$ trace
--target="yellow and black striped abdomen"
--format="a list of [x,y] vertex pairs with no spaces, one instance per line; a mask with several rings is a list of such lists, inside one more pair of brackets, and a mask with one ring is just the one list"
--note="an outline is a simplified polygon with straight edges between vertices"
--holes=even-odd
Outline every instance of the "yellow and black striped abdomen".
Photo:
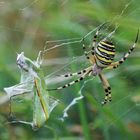
[[114,44],[108,41],[101,41],[97,44],[99,45],[95,48],[95,55],[97,59],[97,65],[101,67],[106,67],[111,64],[114,58],[115,54],[115,46],[113,45]]

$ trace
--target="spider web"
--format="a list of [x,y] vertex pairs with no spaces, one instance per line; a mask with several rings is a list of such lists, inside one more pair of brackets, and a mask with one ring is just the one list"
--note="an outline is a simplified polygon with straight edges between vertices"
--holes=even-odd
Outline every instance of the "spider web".
[[[57,69],[50,73],[45,76],[47,85],[56,85],[60,83],[61,82],[65,82],[66,84],[66,81],[71,79],[66,79],[62,77],[56,76],[58,75],[68,73],[72,71],[71,65],[77,65],[81,64],[81,67],[76,70],[75,71],[79,70],[89,65],[87,61],[86,60],[84,55],[80,56],[68,57],[57,58],[49,60],[44,59],[44,64],[45,66],[52,65],[58,65]],[[117,98],[117,102],[116,100],[111,103],[104,108],[106,108],[112,110],[112,109],[117,111],[119,108],[126,105],[127,100],[132,100],[132,105],[124,109],[122,109],[122,111],[115,120],[107,120],[106,123],[108,125],[113,125],[114,121],[118,122],[117,121],[128,116],[134,111],[134,112],[139,108],[140,102],[140,98],[137,94],[135,95],[131,92],[128,93],[124,95],[126,96],[121,96],[120,95],[121,99]],[[84,98],[85,98],[85,90],[84,90],[88,84],[97,84],[98,82],[97,78],[92,78],[84,81],[81,86],[79,90],[75,94],[79,95],[79,96],[72,99],[64,110],[63,115],[62,120],[70,114],[71,110],[68,110],[80,100]],[[46,53],[44,54],[46,55],[58,48],[64,50],[62,51],[67,51],[66,47],[67,48],[71,47],[71,45],[82,42],[81,41],[82,37],[80,38],[73,38],[61,40],[50,41],[46,41],[46,44],[56,44],[49,48],[45,48]],[[116,23],[116,29],[112,31],[109,35],[110,36],[116,32],[120,24],[116,21],[125,16],[124,15],[125,11],[127,10],[134,0],[131,0],[126,3],[120,14],[116,15],[113,20],[109,23],[106,29],[110,27],[113,23]],[[27,12],[30,8],[36,4],[40,4],[38,0],[34,0],[34,1],[24,3],[25,6],[19,8],[18,10],[22,13]],[[115,70],[117,71],[111,71],[105,74],[107,78],[111,80],[121,73],[119,70]],[[129,72],[130,76],[135,76],[135,73],[131,73],[131,71],[134,72],[134,70],[138,70],[140,69],[139,64],[137,67],[129,66],[129,67],[125,69]],[[14,30],[18,32],[23,32],[19,29],[13,29],[9,27],[4,27],[1,23],[0,28],[6,30]],[[126,16],[130,16],[134,15],[140,11],[140,7],[131,12]],[[0,1],[0,7],[4,8],[5,7],[10,3],[4,1]],[[102,98],[104,93],[102,92],[102,96],[94,95],[93,94],[93,98],[96,98],[99,103]],[[93,34],[97,28],[95,28],[95,29],[86,34],[85,37],[86,38]],[[29,35],[31,33],[34,38],[35,31],[29,31]],[[79,47],[75,48],[72,47],[73,51],[78,51],[80,48]],[[24,45],[25,47],[24,40],[22,46],[21,44],[21,49],[24,50]],[[3,104],[6,100],[4,95],[5,100],[1,100],[0,104]],[[69,1],[67,0],[62,2],[63,5]],[[122,31],[121,36],[122,36],[126,33]],[[43,13],[44,9],[39,12],[39,13]],[[135,56],[136,52],[135,54],[130,57],[137,57]],[[127,79],[126,75],[123,79]],[[64,93],[68,95],[65,96],[71,96],[67,94],[69,93]],[[94,81],[96,82],[92,83],[92,80]],[[113,86],[112,88],[112,93],[113,91]],[[105,119],[106,121],[106,118],[102,119],[104,120]],[[58,92],[61,94],[59,90]],[[72,87],[69,88],[73,89]],[[120,58],[120,56],[117,57]],[[130,120],[129,120],[127,121],[132,121]],[[100,85],[101,87],[101,82]]]

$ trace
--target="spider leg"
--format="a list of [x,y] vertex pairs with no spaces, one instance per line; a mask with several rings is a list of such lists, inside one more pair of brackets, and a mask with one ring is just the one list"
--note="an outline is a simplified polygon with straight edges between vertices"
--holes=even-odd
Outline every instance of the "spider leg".
[[64,86],[59,87],[55,89],[46,89],[49,91],[54,90],[58,90],[69,87],[70,86],[71,86],[76,83],[81,81],[88,75],[92,72],[92,68],[90,66],[85,73],[78,79],[69,83],[64,85]]
[[[94,51],[93,49],[91,53],[93,53],[89,55],[89,52],[85,51],[86,48],[84,42],[83,45],[84,54],[86,57],[90,62],[92,64],[96,63],[96,59],[94,55]],[[94,48],[95,47],[91,48],[94,49]]]
[[[102,25],[100,25],[95,34],[93,38],[92,48],[91,53],[94,57],[94,49],[97,45],[98,44],[97,39],[99,35],[99,33],[102,27],[103,28],[105,25],[106,24],[109,22],[107,22],[103,23]],[[90,53],[86,51],[86,46],[84,42],[85,37],[80,41],[83,43],[83,47],[84,53],[87,59],[89,60],[91,58],[87,55]]]
[[131,48],[130,46],[130,48],[126,54],[125,53],[124,58],[123,56],[120,60],[109,65],[106,69],[115,69],[116,68],[125,61],[134,49],[136,46],[138,40],[139,34],[139,28],[138,30],[134,44],[133,44]]
[[87,55],[89,55],[89,52],[86,51],[86,45],[84,43],[84,38],[82,42],[83,42],[83,48],[85,57],[89,60],[91,58]]
[[89,67],[87,68],[82,70],[78,72],[65,74],[66,75],[60,75],[58,76],[66,77],[70,77],[84,74],[85,73],[88,71]]
[[[96,32],[93,38],[93,41],[91,54],[94,55],[94,47],[98,46],[97,45],[97,39],[99,35],[99,32],[101,28],[99,28]],[[86,51],[86,46],[84,42],[84,38],[82,41],[83,42],[83,46],[84,54],[89,61],[90,57],[88,56],[89,52]]]
[[111,88],[107,80],[103,74],[101,73],[100,72],[99,77],[103,85],[104,91],[105,91],[105,95],[104,99],[102,103],[102,105],[104,105],[108,102],[111,102],[112,98],[111,100]]
[[98,43],[97,40],[97,39],[99,35],[100,29],[102,28],[99,28],[96,32],[93,38],[92,49],[92,53],[94,56],[93,52],[94,54],[94,47],[96,47]]

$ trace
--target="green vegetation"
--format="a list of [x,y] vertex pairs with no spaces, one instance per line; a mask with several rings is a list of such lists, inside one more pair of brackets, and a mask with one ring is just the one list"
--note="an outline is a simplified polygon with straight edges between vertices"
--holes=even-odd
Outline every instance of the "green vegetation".
[[[39,139],[44,140],[82,140],[136,140],[140,139],[140,85],[139,87],[140,79],[140,54],[139,41],[136,48],[125,63],[115,70],[106,70],[104,73],[108,79],[112,89],[112,102],[102,107],[101,102],[104,97],[104,93],[102,85],[97,77],[90,80],[88,80],[92,77],[88,77],[84,80],[89,82],[86,83],[83,81],[65,89],[57,91],[50,91],[50,93],[54,98],[58,98],[60,101],[60,105],[53,110],[48,121],[39,130],[34,131],[30,125],[28,125],[17,123],[11,124],[7,122],[16,118],[16,119],[31,122],[33,117],[33,101],[31,96],[25,94],[12,98],[12,116],[9,116],[9,105],[10,103],[3,88],[15,85],[20,81],[20,72],[16,62],[17,53],[24,52],[25,55],[32,60],[36,60],[39,51],[43,49],[46,41],[53,40],[59,40],[77,38],[81,38],[89,32],[105,22],[109,21],[107,30],[103,29],[101,34],[106,35],[114,30],[115,26],[119,24],[119,26],[113,36],[113,41],[116,46],[116,56],[115,60],[119,60],[134,42],[138,28],[140,28],[140,16],[139,0],[122,0],[118,1],[106,0],[43,0],[26,0],[20,1],[14,0],[0,1],[1,14],[0,12],[0,97],[0,140],[35,140]],[[90,65],[83,55],[82,44],[78,43],[60,46],[45,53],[42,67],[46,76],[47,88],[56,88],[69,82],[65,80],[58,82],[55,78],[61,74],[78,71]],[[68,111],[68,118],[66,118],[64,122],[60,121],[60,118],[63,114],[63,109],[70,103],[73,98],[78,96],[78,93],[83,85],[84,84],[82,91],[84,98],[81,100]],[[86,38],[86,45],[90,44],[95,31],[91,35]],[[50,48],[62,42],[54,42],[46,45]]]

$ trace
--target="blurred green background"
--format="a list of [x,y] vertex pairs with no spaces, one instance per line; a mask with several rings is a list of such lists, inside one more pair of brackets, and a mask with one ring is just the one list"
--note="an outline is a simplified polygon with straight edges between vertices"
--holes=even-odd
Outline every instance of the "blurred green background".
[[[140,26],[140,0],[122,0],[118,1],[106,0],[21,0],[1,0],[0,3],[0,85],[0,139],[3,140],[47,140],[51,139],[70,140],[140,140],[140,86],[139,87],[140,80],[140,52],[139,41],[136,48],[127,61],[116,70],[109,71],[104,71],[105,74],[109,81],[112,88],[112,102],[103,107],[100,104],[104,96],[104,92],[102,86],[97,77],[87,83],[81,82],[66,89],[49,93],[61,100],[63,106],[68,105],[71,100],[77,95],[82,85],[85,84],[85,88],[81,91],[85,98],[69,110],[69,116],[63,123],[58,119],[62,114],[62,109],[58,107],[52,113],[50,118],[46,124],[51,128],[43,127],[37,131],[33,131],[30,125],[16,124],[8,124],[9,114],[9,102],[2,88],[18,84],[19,83],[20,77],[20,72],[16,64],[16,59],[17,53],[24,51],[26,56],[33,60],[35,60],[38,54],[39,50],[43,49],[46,41],[51,40],[71,39],[72,38],[82,37],[101,24],[107,21],[112,21],[107,32],[111,32],[117,23],[121,26],[116,30],[113,40],[116,46],[116,60],[120,59],[134,42],[137,30]],[[90,65],[84,57],[80,58],[83,55],[82,44],[76,44],[74,45],[66,45],[52,50],[45,54],[43,68],[46,76],[48,76],[50,80],[58,74],[61,74],[78,71]],[[32,101],[26,94],[20,97],[12,99],[12,106],[13,116],[21,120],[32,121]],[[60,86],[68,82],[55,83],[52,79],[52,84],[47,86],[50,88]],[[86,44],[90,44],[92,35],[86,39]],[[49,48],[60,42],[47,44]],[[58,70],[61,70],[53,74],[51,73]],[[68,64],[68,66],[62,69],[66,64]],[[87,81],[89,77],[84,80]]]

